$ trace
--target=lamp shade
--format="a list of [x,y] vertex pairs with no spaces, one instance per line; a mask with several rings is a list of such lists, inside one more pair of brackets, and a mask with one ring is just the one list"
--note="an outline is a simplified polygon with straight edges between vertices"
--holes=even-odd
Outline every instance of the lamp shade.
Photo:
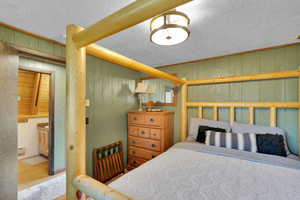
[[143,81],[140,82],[139,81],[135,90],[135,93],[146,94],[152,93],[155,91],[149,90],[148,91],[145,87],[145,85]]

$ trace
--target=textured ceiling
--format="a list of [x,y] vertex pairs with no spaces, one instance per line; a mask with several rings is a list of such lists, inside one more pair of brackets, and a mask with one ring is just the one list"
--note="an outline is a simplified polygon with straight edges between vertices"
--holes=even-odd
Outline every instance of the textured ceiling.
[[[300,34],[300,0],[195,0],[177,9],[186,13],[191,19],[191,24],[190,26],[191,34],[188,40],[178,45],[172,46],[158,46],[150,42],[149,37],[149,21],[138,25],[103,40],[98,42],[105,47],[152,66],[158,66],[233,53],[283,44],[297,42],[296,36]],[[41,0],[0,0],[0,21],[1,21],[26,30],[58,41],[64,42],[65,27],[69,24],[76,24],[86,27],[130,3],[133,0],[53,0],[49,1]]]

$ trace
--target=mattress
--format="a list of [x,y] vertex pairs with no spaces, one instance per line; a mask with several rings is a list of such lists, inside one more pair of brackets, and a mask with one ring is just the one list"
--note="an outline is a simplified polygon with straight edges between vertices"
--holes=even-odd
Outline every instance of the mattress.
[[126,174],[109,185],[111,187],[137,200],[238,200],[295,200],[300,199],[300,162],[296,160],[282,157],[228,149],[210,146],[194,142],[182,142],[176,144],[166,152]]

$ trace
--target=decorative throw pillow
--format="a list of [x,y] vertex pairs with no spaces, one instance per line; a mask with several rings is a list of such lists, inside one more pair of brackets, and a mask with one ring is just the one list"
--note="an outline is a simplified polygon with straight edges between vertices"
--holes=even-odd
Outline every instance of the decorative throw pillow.
[[198,133],[196,141],[200,143],[205,143],[206,134],[205,132],[209,130],[219,132],[226,132],[226,130],[221,128],[218,128],[206,126],[199,126],[198,131]]
[[244,134],[236,133],[231,133],[217,132],[208,130],[207,132],[206,130],[206,137],[205,144],[208,145],[222,147],[240,150],[246,151],[255,152],[257,151],[256,138],[255,134],[251,133],[242,133]]
[[210,120],[197,118],[192,118],[190,119],[188,135],[187,139],[191,141],[196,141],[197,139],[198,132],[199,126],[206,126],[211,127],[224,129],[229,132],[229,131],[231,128],[231,126],[229,122],[221,121]]
[[283,135],[265,134],[256,134],[257,145],[258,151],[256,152],[260,153],[276,155],[286,157],[287,155],[287,153],[285,147],[284,139]]
[[285,149],[288,155],[290,154],[289,147],[288,149],[287,135],[286,131],[278,127],[265,126],[257,125],[243,124],[245,123],[232,122],[232,132],[237,133],[248,133],[261,134],[265,134],[282,135],[284,139]]

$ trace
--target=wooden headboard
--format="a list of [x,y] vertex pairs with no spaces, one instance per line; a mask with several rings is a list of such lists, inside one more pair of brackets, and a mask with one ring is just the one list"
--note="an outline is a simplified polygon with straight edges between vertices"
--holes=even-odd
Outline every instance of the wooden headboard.
[[[300,118],[300,109],[299,94],[297,102],[188,102],[188,86],[212,84],[227,83],[260,80],[277,79],[281,79],[295,77],[299,77],[300,71],[298,70],[296,71],[279,72],[269,73],[248,75],[238,76],[224,77],[189,81],[181,87],[181,140],[184,141],[188,134],[188,108],[198,108],[198,112],[197,116],[200,118],[203,118],[203,108],[213,108],[213,119],[218,121],[218,113],[220,108],[229,108],[229,121],[231,122],[235,121],[235,109],[240,108],[244,108],[248,109],[248,124],[254,124],[255,120],[255,108],[266,108],[270,110],[270,119],[269,126],[277,126],[277,109],[282,108],[294,108],[298,109],[298,116],[299,114],[298,125]],[[299,126],[298,131],[299,139],[300,137],[300,128]],[[298,95],[300,90],[300,85],[298,88]],[[299,151],[300,149],[300,142],[299,144]]]
[[236,121],[235,120],[235,109],[238,108],[248,108],[248,119],[249,119],[248,123],[250,124],[254,124],[255,115],[254,114],[254,109],[257,108],[266,108],[270,109],[270,126],[276,126],[277,116],[277,112],[275,111],[279,108],[299,108],[300,104],[297,102],[187,102],[187,107],[197,107],[198,109],[198,116],[199,118],[203,118],[203,108],[213,108],[213,120],[218,120],[218,109],[221,108],[228,108],[230,109],[229,116],[230,122]]

